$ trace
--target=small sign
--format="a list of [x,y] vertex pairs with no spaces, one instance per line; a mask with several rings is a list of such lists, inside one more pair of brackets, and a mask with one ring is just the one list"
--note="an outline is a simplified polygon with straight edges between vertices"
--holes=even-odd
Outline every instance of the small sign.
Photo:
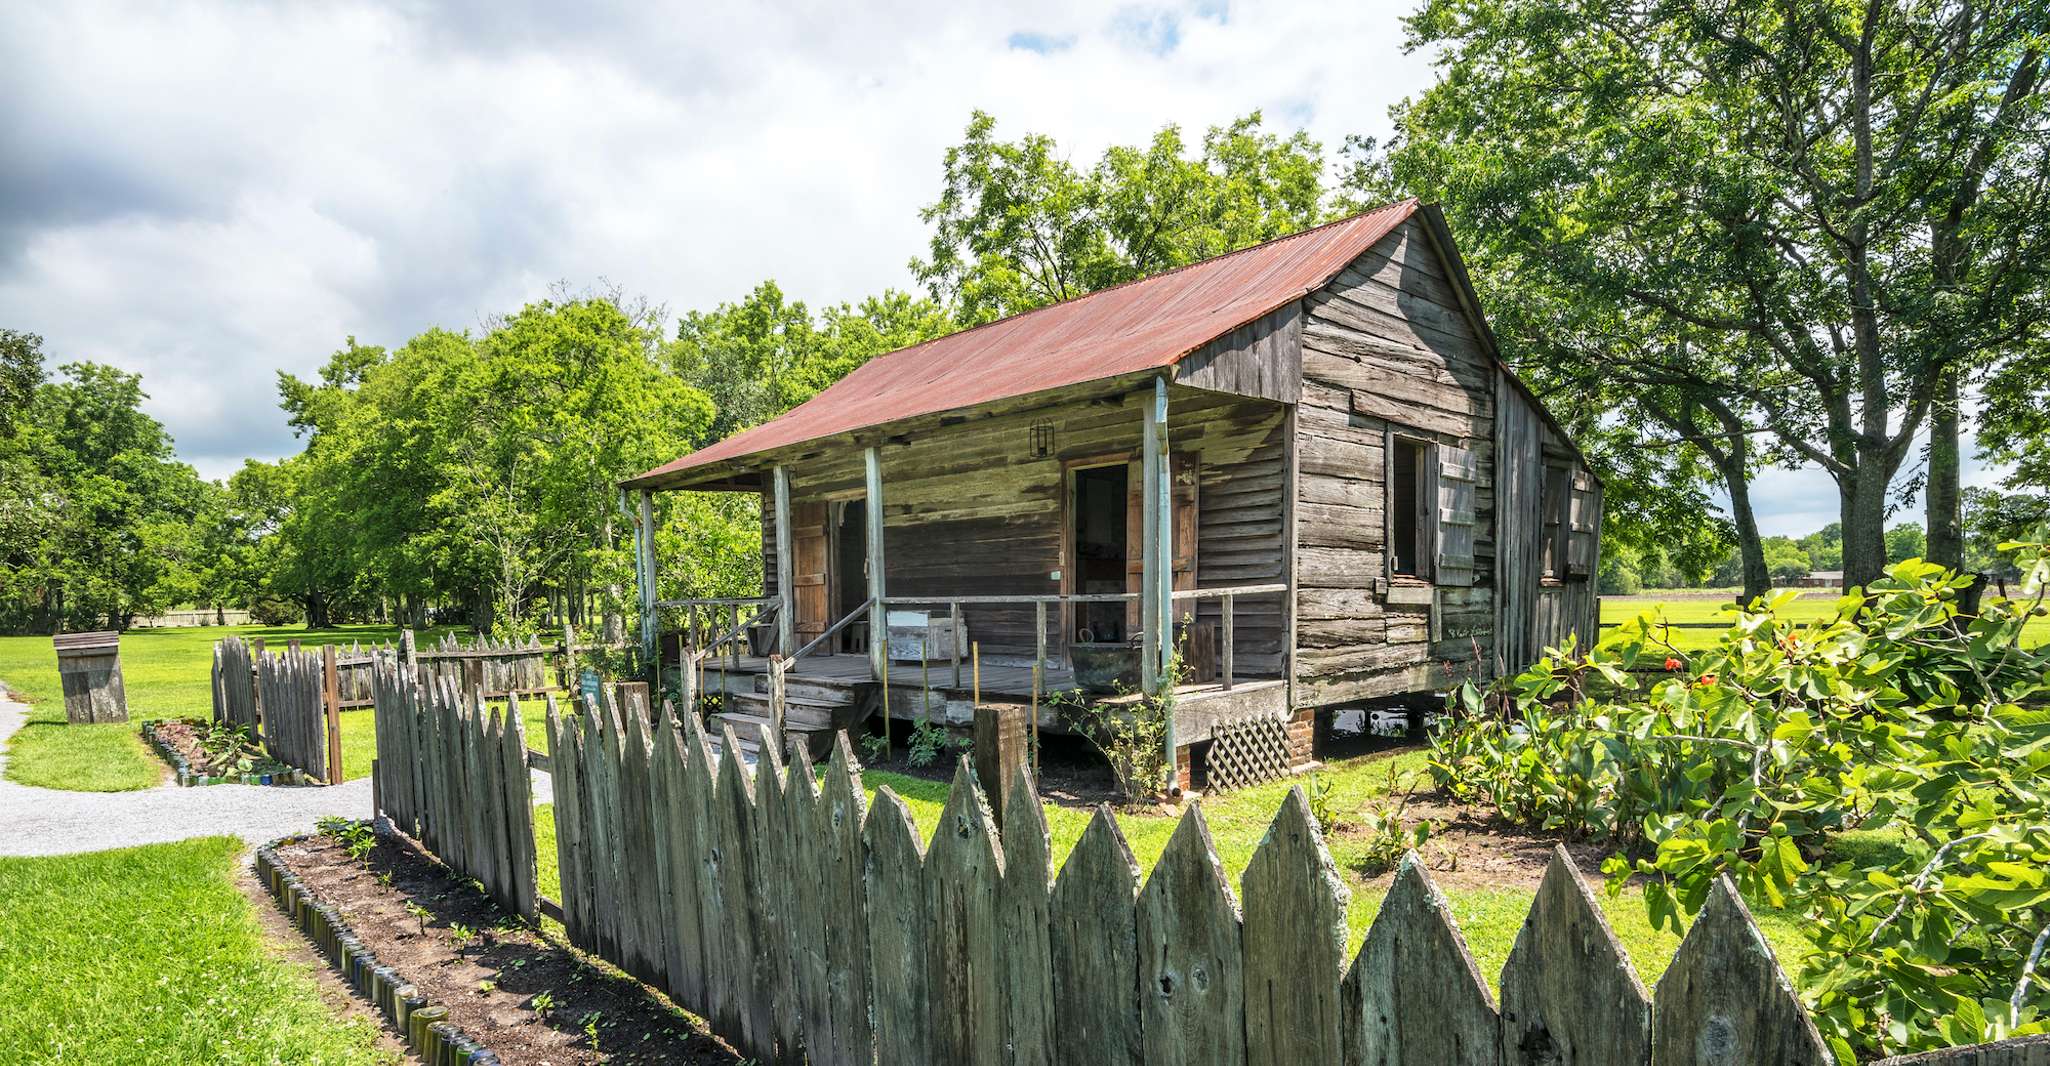
[[596,706],[600,700],[602,683],[598,674],[594,669],[585,668],[582,673],[580,680],[580,695],[585,704],[589,706]]

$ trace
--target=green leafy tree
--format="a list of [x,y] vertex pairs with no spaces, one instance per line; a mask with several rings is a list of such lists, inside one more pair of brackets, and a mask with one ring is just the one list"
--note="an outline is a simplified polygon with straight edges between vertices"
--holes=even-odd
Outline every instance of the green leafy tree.
[[140,409],[145,396],[138,376],[99,364],[77,362],[60,367],[61,379],[41,383],[11,436],[0,441],[0,466],[9,475],[0,488],[0,525],[8,535],[0,544],[6,566],[0,568],[0,610],[10,628],[122,626],[135,615],[154,613],[191,599],[197,591],[198,560],[193,535],[196,517],[207,507],[212,487],[173,455],[172,441],[160,423]]
[[[1791,454],[1819,465],[1838,482],[1848,580],[1877,578],[1885,559],[1883,532],[1893,483],[1922,428],[1933,432],[1927,495],[1933,557],[1957,561],[1958,381],[2017,345],[2043,317],[2044,208],[2050,199],[2042,140],[2045,8],[2040,1],[1988,6],[1907,1],[1857,5],[1637,5],[1608,0],[1430,0],[1410,19],[1411,45],[1438,52],[1440,83],[1401,109],[1387,170],[1398,185],[1443,200],[1499,307],[1521,302],[1528,288],[1564,287],[1574,300],[1536,299],[1537,307],[1617,307],[1638,323],[1622,337],[1699,338],[1698,359],[1657,364],[1678,389],[1732,398],[1742,432],[1766,431]],[[1627,345],[1606,354],[1635,361]]]
[[1295,232],[1328,217],[1322,147],[1301,131],[1283,137],[1266,131],[1258,111],[1206,133],[1199,151],[1192,153],[1177,126],[1164,126],[1146,146],[1113,146],[1090,170],[1075,166],[1048,135],[1029,133],[1015,142],[997,138],[995,118],[977,110],[960,144],[946,150],[941,197],[920,213],[932,229],[928,258],[912,261],[913,273],[963,326],[978,324]]
[[683,380],[704,393],[716,410],[696,446],[773,418],[832,384],[874,356],[932,339],[952,329],[938,304],[891,289],[855,304],[834,305],[815,316],[804,302],[788,300],[773,279],[761,283],[741,301],[683,315],[663,358]]
[[18,417],[28,409],[43,378],[42,338],[35,334],[0,328],[0,438],[13,437]]
[[1899,523],[1887,529],[1885,538],[1889,563],[1924,557],[1927,551],[1927,538],[1922,527],[1915,523]]

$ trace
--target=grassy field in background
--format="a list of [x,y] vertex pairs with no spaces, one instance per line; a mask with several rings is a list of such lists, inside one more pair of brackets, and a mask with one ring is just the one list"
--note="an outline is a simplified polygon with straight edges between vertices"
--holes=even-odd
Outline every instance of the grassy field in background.
[[[1702,595],[1703,590],[1650,590],[1641,595],[1601,597],[1601,626],[1612,627],[1644,614],[1677,625],[1666,631],[1667,639],[1677,648],[1688,651],[1707,649],[1714,644],[1720,628],[1694,628],[1701,623],[1728,623],[1734,619],[1735,590],[1727,590],[1721,595]],[[1785,616],[1801,623],[1835,616],[1841,593],[1835,589],[1800,589],[1800,595],[1784,611]],[[2024,630],[2024,640],[2032,645],[2050,642],[2050,617],[2033,620]],[[1689,628],[1676,628],[1685,623]]]
[[[67,725],[54,652],[49,636],[0,636],[0,681],[30,701],[29,721],[10,743],[6,777],[24,784],[85,791],[124,791],[150,787],[161,781],[166,765],[141,744],[136,727],[143,718],[210,717],[213,643],[226,637],[261,638],[275,648],[296,639],[306,646],[369,644],[397,639],[398,629],[386,626],[347,626],[313,631],[299,626],[252,626],[143,629],[126,631],[120,640],[123,680],[130,720],[127,724]],[[375,749],[372,711],[363,708],[342,713],[343,763],[347,780],[367,776]],[[537,710],[528,715],[530,744],[545,748],[545,737],[536,739]],[[441,629],[419,632],[421,642],[440,636]]]
[[[1493,986],[1526,916],[1534,893],[1522,887],[1455,887],[1444,892],[1481,971]],[[1234,890],[1287,791],[1300,781],[1285,780],[1200,800],[1221,862]],[[1425,773],[1423,751],[1415,749],[1334,761],[1319,776],[1331,785],[1331,801],[1342,822],[1358,823],[1360,813],[1388,797],[1390,760],[1396,768],[1396,788],[1407,790],[1417,775]],[[1632,888],[1617,896],[1597,893],[1605,914],[1647,986],[1666,970],[1681,938],[1650,927],[1641,892]],[[1359,869],[1363,847],[1341,830],[1326,843],[1351,894],[1348,912],[1349,952],[1357,949],[1384,895]],[[862,778],[872,807],[877,788],[888,787],[903,800],[928,842],[938,828],[949,786],[945,783],[881,771],[867,771]],[[1147,811],[1119,813],[1118,821],[1143,872],[1150,871],[1166,847],[1178,816]],[[1091,816],[1090,811],[1048,804],[1044,806],[1056,869],[1065,861]],[[552,808],[538,807],[536,828],[540,890],[552,898],[561,898]],[[1789,917],[1760,910],[1757,920],[1788,969],[1807,949],[1798,924]]]
[[365,1020],[344,1021],[331,1014],[307,970],[277,956],[265,943],[250,903],[234,885],[241,844],[231,838],[211,837],[171,844],[50,858],[0,858],[0,1062],[50,1064],[234,1062],[343,1064],[390,1062],[375,1046],[375,1032]]

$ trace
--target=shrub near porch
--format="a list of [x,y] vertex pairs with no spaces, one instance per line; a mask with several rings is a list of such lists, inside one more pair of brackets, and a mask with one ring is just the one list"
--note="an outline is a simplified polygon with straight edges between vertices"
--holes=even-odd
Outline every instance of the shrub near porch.
[[[1611,861],[1612,884],[1641,883],[1655,924],[1673,928],[1703,905],[1714,879],[1726,873],[1749,895],[1797,915],[1816,941],[1795,979],[1841,1057],[1919,1050],[2050,1031],[2050,991],[2035,974],[2050,934],[2050,710],[2050,652],[2028,641],[2028,627],[2050,616],[2050,548],[2018,544],[2026,600],[1991,600],[1973,617],[1958,612],[1969,579],[1915,559],[1895,566],[1828,616],[1796,622],[1783,595],[1741,613],[1700,653],[1671,650],[1640,625],[1624,625],[1586,655],[1555,654],[1490,693],[1463,692],[1467,715],[1440,739],[1433,769],[1450,791],[1521,823],[1608,839],[1637,858]],[[1629,670],[1646,659],[1672,672],[1645,689]]]

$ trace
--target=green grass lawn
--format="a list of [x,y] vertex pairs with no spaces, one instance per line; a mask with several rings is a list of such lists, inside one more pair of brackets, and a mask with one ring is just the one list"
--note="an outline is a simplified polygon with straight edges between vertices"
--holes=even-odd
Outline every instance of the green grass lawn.
[[391,1061],[377,1051],[369,1022],[339,1020],[324,1006],[310,974],[266,947],[250,903],[232,883],[241,844],[230,838],[212,837],[164,845],[50,858],[0,858],[0,1063],[366,1063]]
[[[1522,887],[1460,887],[1446,890],[1447,899],[1483,975],[1494,985],[1535,894]],[[1220,860],[1235,888],[1287,791],[1299,781],[1285,780],[1201,800]],[[1394,760],[1399,788],[1408,789],[1412,776],[1424,772],[1422,751],[1410,750],[1337,761],[1320,775],[1331,784],[1333,807],[1349,819],[1387,795],[1389,760]],[[1597,895],[1605,914],[1648,988],[1669,965],[1681,939],[1649,925],[1641,892],[1631,889],[1617,896]],[[1349,951],[1356,951],[1384,895],[1357,869],[1362,847],[1340,832],[1329,843],[1333,858],[1352,893],[1348,913]],[[862,776],[872,804],[877,787],[889,786],[905,803],[928,842],[938,827],[949,785],[939,781],[869,770]],[[1177,817],[1144,812],[1117,816],[1142,871],[1150,871],[1167,845]],[[1091,816],[1089,811],[1047,804],[1045,810],[1056,868],[1065,861]],[[561,898],[552,808],[537,808],[536,830],[540,891],[553,898]],[[1760,911],[1760,927],[1790,970],[1807,948],[1797,922],[1785,915]]]
[[[1727,623],[1733,620],[1734,593],[1726,596],[1677,596],[1671,589],[1638,596],[1605,596],[1601,598],[1601,624],[1605,629],[1645,614],[1675,624],[1688,624],[1690,628],[1670,628],[1665,637],[1678,649],[1689,651],[1711,648],[1721,630],[1716,628],[1691,628],[1699,623]],[[1785,609],[1785,615],[1799,623],[1834,616],[1839,598],[1839,591],[1828,589],[1807,589]],[[2024,641],[2032,646],[2050,642],[2050,618],[2038,618],[2024,628]]]
[[[123,725],[67,725],[53,648],[48,636],[0,637],[0,680],[31,702],[29,721],[10,743],[7,776],[26,785],[87,791],[124,791],[151,787],[161,781],[166,766],[140,743],[136,723],[145,718],[210,717],[213,643],[226,637],[261,638],[275,648],[296,639],[306,646],[382,643],[397,638],[396,627],[347,626],[315,631],[299,627],[238,626],[131,630],[122,635],[121,659],[130,723]],[[342,713],[343,763],[347,780],[368,776],[375,749],[372,711],[365,709]],[[541,713],[538,703],[528,709],[529,743],[545,749],[545,739],[534,726]],[[421,642],[438,636],[439,631],[421,631]]]

